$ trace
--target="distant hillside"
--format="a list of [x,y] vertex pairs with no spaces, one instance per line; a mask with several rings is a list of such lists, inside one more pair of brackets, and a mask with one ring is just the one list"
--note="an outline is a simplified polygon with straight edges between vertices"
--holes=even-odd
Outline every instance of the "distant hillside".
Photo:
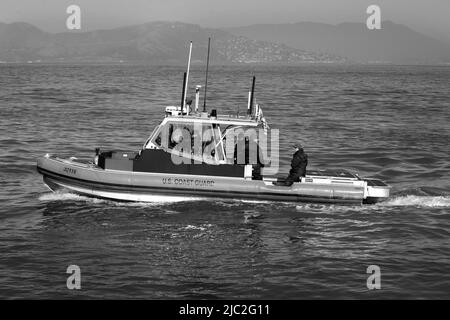
[[290,24],[271,24],[255,25],[225,29],[234,35],[243,36],[257,40],[268,41],[286,45],[297,49],[323,52],[346,57],[350,59],[362,62],[422,63],[450,62],[450,45],[446,44],[417,32],[405,26],[388,21],[383,21],[381,30],[368,30],[364,23],[344,23],[337,25],[332,25],[320,23],[305,22]]
[[188,42],[192,40],[195,44],[193,52],[193,60],[206,60],[207,37],[212,37],[212,62],[229,63],[291,63],[314,62],[337,62],[345,60],[334,55],[317,53],[291,48],[286,45],[248,39],[247,37],[233,35],[226,31],[203,28],[197,25],[174,22],[154,22],[141,25],[118,28],[110,30],[101,30],[89,32],[69,32],[54,34],[44,32],[29,24],[25,23],[0,24],[0,61],[17,62],[42,60],[47,62],[68,61],[143,61],[151,63],[186,63]]

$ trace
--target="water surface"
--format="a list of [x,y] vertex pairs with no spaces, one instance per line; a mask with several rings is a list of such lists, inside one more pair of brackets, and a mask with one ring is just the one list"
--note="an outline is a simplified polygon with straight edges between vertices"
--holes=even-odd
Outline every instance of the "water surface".
[[[136,65],[34,65],[0,65],[0,180],[0,298],[143,298],[152,299],[231,298],[272,299],[331,298],[450,298],[450,177],[449,145],[450,131],[450,67],[317,65],[290,67],[213,67],[210,74],[208,109],[215,108],[220,112],[244,113],[252,74],[257,76],[256,98],[271,126],[280,129],[282,172],[287,172],[291,154],[286,147],[294,140],[302,140],[312,168],[345,168],[364,176],[382,179],[392,186],[392,197],[384,203],[372,206],[348,206],[158,197],[151,203],[126,204],[48,192],[35,168],[37,158],[48,152],[68,156],[92,157],[94,148],[138,150],[162,118],[165,105],[179,104],[183,68]],[[66,268],[73,263],[81,267],[83,289],[73,292],[66,288]],[[366,267],[380,265],[382,276],[382,290],[369,291],[366,286]],[[203,67],[193,65],[190,85],[203,84]]]

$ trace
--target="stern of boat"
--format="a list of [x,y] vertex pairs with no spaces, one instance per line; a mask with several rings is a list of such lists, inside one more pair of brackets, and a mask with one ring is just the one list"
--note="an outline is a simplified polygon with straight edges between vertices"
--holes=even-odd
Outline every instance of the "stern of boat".
[[386,200],[389,196],[391,187],[382,181],[377,179],[366,179],[364,180],[367,184],[365,191],[363,202],[365,204],[373,204]]

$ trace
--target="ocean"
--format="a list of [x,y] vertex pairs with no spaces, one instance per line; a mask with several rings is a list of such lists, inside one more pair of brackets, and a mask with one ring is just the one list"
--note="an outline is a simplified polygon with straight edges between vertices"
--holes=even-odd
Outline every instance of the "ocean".
[[[450,299],[450,293],[450,66],[340,65],[260,66],[214,66],[210,68],[208,88],[208,109],[217,109],[218,113],[245,113],[252,75],[256,76],[256,102],[261,105],[269,125],[280,130],[281,174],[287,174],[291,155],[288,146],[293,141],[301,141],[309,158],[308,168],[340,168],[385,181],[392,186],[391,198],[377,205],[349,206],[281,202],[203,199],[155,196],[154,203],[120,203],[48,191],[36,169],[36,159],[47,153],[84,158],[93,158],[95,148],[138,150],[164,115],[164,106],[180,104],[183,67],[122,64],[0,64],[0,298],[157,299]],[[77,265],[81,271],[81,290],[69,290],[66,284],[69,265]],[[193,96],[195,85],[204,85],[204,65],[191,66],[189,95]],[[380,268],[380,289],[369,290],[367,268],[374,265]]]

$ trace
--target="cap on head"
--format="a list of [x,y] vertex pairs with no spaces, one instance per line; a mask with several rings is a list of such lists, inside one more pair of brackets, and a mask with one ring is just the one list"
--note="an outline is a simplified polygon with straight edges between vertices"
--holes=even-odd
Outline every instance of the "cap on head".
[[298,149],[302,149],[303,147],[301,143],[297,142],[297,143],[292,144],[292,147]]

